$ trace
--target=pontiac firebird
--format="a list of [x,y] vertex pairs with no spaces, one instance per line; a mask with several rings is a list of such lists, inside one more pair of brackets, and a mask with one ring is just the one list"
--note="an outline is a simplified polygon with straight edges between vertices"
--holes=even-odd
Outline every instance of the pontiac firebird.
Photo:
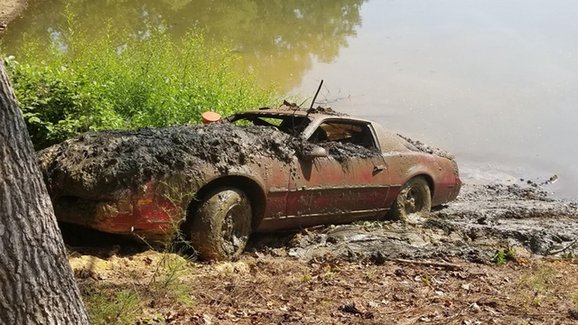
[[[329,224],[346,223],[361,219],[393,218],[402,220],[412,213],[427,213],[432,208],[457,198],[461,185],[456,162],[451,156],[425,151],[374,122],[343,115],[325,109],[305,110],[285,106],[275,109],[263,109],[243,112],[227,118],[222,125],[183,127],[156,140],[167,157],[157,154],[154,159],[141,157],[134,153],[155,148],[117,149],[140,136],[138,131],[126,131],[109,134],[103,144],[116,149],[91,149],[85,144],[89,139],[98,138],[98,133],[88,134],[44,150],[39,156],[58,221],[82,225],[109,233],[134,234],[153,240],[173,238],[175,233],[183,233],[202,258],[220,260],[236,258],[241,254],[251,233]],[[122,160],[136,160],[143,167],[139,173],[128,176],[119,171],[113,173],[107,170]],[[215,129],[223,139],[231,137],[228,147],[217,145],[218,139],[207,139],[208,145],[201,148],[199,142],[189,144],[186,139],[203,139],[208,133],[215,137]],[[199,156],[178,161],[162,173],[145,165],[152,162],[157,164],[174,156],[177,160],[188,155]],[[220,150],[236,157],[230,161],[222,159]],[[108,176],[99,176],[100,167]],[[125,177],[121,183],[113,177]],[[151,134],[163,134],[152,129]]]

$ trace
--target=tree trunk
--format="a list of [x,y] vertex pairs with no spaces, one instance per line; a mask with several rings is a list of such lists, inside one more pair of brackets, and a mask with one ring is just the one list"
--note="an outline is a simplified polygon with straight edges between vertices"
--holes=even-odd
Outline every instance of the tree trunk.
[[52,206],[36,161],[36,156],[21,114],[17,106],[14,94],[9,83],[2,59],[0,59],[0,290],[0,324],[89,324],[88,317],[65,254],[65,248],[57,225]]

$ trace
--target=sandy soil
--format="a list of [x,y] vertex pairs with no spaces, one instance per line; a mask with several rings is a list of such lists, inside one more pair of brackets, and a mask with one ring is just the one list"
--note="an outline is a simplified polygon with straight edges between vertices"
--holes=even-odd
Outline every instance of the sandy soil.
[[26,8],[27,4],[27,0],[2,0],[0,4],[0,33],[6,29],[9,22],[15,18]]

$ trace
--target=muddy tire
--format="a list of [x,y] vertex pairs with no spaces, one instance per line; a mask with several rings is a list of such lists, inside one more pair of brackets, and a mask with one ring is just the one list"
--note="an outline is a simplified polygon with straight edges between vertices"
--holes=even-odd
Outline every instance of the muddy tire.
[[431,209],[431,192],[427,181],[421,177],[416,177],[411,179],[405,184],[404,184],[392,206],[390,213],[391,219],[396,220],[407,221],[407,216],[413,213],[424,214],[429,213]]
[[198,253],[200,258],[204,260],[214,260],[218,261],[227,260],[234,260],[238,258],[243,251],[245,247],[251,232],[252,209],[250,201],[246,194],[239,190],[231,188],[221,188],[207,195],[193,214],[189,230],[190,238],[192,245]]

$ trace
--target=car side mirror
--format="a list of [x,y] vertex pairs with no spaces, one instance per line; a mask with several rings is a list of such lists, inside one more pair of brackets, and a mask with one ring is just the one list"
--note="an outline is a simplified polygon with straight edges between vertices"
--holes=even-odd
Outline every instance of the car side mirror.
[[327,150],[324,148],[317,146],[315,146],[309,149],[305,149],[303,152],[303,158],[310,161],[316,158],[323,157],[327,157],[328,155]]

